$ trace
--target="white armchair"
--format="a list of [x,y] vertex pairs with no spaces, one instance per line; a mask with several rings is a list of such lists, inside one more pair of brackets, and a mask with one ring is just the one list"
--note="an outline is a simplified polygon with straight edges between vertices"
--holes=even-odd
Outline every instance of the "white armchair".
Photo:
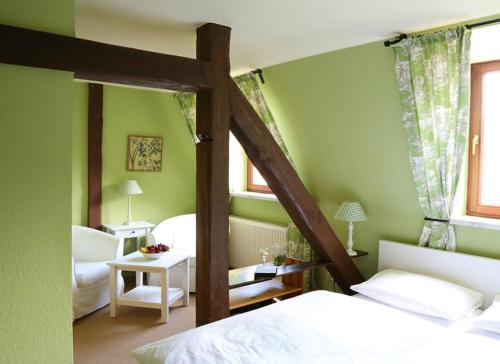
[[[148,237],[148,243],[152,244],[157,243],[162,243],[168,246],[173,250],[177,250],[187,252],[190,256],[189,262],[190,272],[189,286],[190,292],[196,292],[196,214],[186,214],[169,218],[160,223],[153,229]],[[170,281],[169,283],[171,287],[182,287],[182,267],[178,266],[171,269],[170,274]],[[160,285],[160,278],[159,274],[153,273],[149,275],[149,285]]]
[[[110,303],[109,286],[109,268],[105,263],[123,255],[123,240],[112,235],[90,228],[79,226],[72,226],[72,280],[73,302],[73,320],[88,314]],[[122,294],[124,285],[123,278],[119,275],[118,288]]]

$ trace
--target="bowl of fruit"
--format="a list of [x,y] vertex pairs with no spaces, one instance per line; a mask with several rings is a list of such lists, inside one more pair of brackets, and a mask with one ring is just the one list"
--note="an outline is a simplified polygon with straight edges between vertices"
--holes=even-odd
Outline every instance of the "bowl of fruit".
[[163,255],[165,252],[169,251],[169,247],[164,244],[156,244],[154,245],[147,245],[146,247],[142,247],[141,246],[140,251],[143,255],[145,257],[149,259],[160,259]]

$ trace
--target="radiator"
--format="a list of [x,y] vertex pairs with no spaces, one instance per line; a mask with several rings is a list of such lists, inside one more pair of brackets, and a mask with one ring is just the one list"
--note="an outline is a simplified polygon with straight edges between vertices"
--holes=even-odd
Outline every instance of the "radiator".
[[270,248],[273,243],[279,243],[283,248],[286,244],[287,240],[287,227],[269,223],[230,216],[229,221],[230,225],[229,244],[229,266],[236,268],[257,264],[261,262],[259,250],[262,248]]

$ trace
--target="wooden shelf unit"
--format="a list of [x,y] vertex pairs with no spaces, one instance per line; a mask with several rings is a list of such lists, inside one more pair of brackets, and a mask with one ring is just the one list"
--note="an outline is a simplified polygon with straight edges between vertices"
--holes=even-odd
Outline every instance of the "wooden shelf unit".
[[[229,306],[230,310],[236,309],[261,302],[267,301],[279,297],[289,297],[303,293],[303,273],[308,270],[330,265],[333,263],[318,260],[303,262],[286,257],[286,265],[277,268],[277,275],[274,277],[263,277],[255,278],[255,272],[257,265],[229,270]],[[357,255],[351,257],[351,259],[368,255],[368,252],[356,249]]]
[[284,284],[280,279],[273,279],[261,282],[260,282],[247,286],[243,286],[229,290],[230,311],[232,310],[257,303],[270,300],[274,298],[303,293],[303,288],[299,286],[295,286]]
[[[229,271],[229,289],[232,289],[248,285],[252,285],[257,283],[274,279],[275,277],[263,277],[255,278],[254,276],[257,265],[235,269]],[[330,262],[323,262],[318,260],[312,261],[304,262],[278,267],[276,278],[282,276],[299,273],[331,264]]]

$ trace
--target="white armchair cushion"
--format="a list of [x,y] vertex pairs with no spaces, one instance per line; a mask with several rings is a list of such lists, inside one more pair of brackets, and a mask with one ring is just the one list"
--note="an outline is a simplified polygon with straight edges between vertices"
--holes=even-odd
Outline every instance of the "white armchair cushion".
[[109,280],[109,268],[106,264],[106,262],[76,262],[75,265],[75,274],[77,283],[79,287],[89,286],[96,283],[101,280]]
[[174,231],[173,224],[171,224],[170,219],[166,219],[155,227],[148,235],[148,243],[151,244],[159,244],[159,243],[167,245],[171,248],[173,244]]
[[189,254],[190,258],[193,258],[190,260],[195,261],[196,259],[196,249],[184,249],[175,248],[171,249],[174,251],[178,251],[180,252]]
[[[184,252],[190,255],[190,291],[195,293],[196,285],[196,214],[186,214],[168,218],[156,226],[151,233],[152,239],[149,240],[149,243],[161,243],[165,244],[174,250]],[[181,267],[174,267],[170,273],[170,285],[173,287],[180,287],[183,273]],[[160,285],[160,275],[152,272],[149,276],[149,283],[152,285]]]
[[78,288],[77,279],[76,281],[75,265],[75,261],[73,257],[72,258],[72,289],[74,290]]
[[[106,264],[107,261],[113,260],[123,255],[123,240],[112,235],[90,228],[79,226],[72,226],[72,279],[73,301],[73,319],[79,318],[92,312],[104,306],[110,302],[109,291],[109,268]],[[123,279],[120,274],[118,278],[118,291],[123,293]]]
[[187,221],[183,224],[181,224],[179,228],[177,228],[175,232],[173,248],[177,250],[188,251],[192,252],[192,256],[196,256],[196,227],[195,223],[190,223]]
[[81,226],[72,226],[72,254],[76,262],[83,261],[109,261],[123,255],[123,239],[117,237],[107,233],[97,230]]
[[162,243],[177,250],[189,251],[192,257],[196,256],[196,214],[186,214],[168,218],[156,226],[151,233],[156,243]]

